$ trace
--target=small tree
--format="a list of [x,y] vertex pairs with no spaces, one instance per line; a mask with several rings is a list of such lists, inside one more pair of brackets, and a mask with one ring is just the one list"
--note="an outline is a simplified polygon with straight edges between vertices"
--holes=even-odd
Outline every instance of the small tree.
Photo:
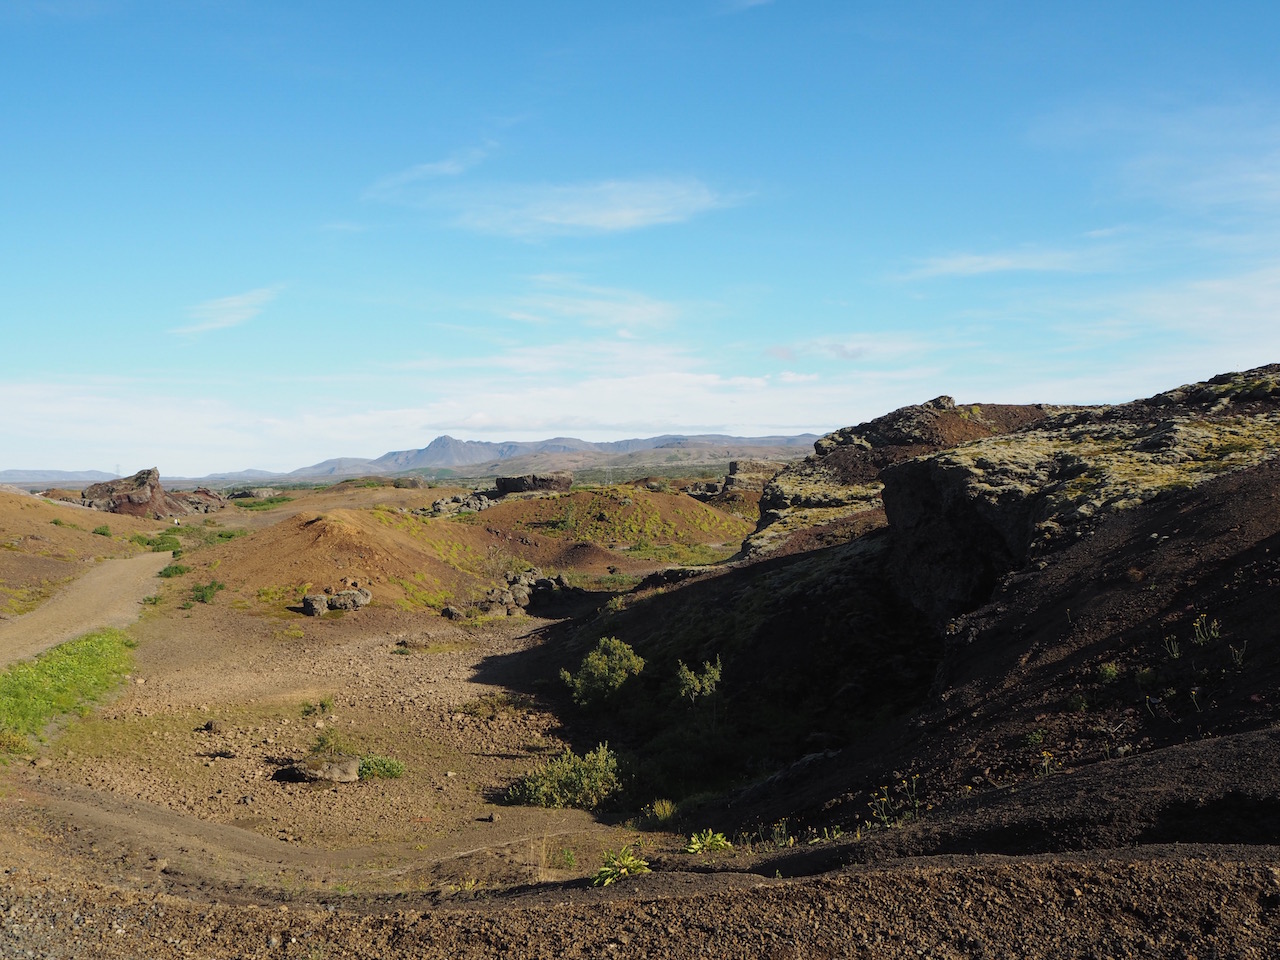
[[572,698],[578,706],[587,707],[602,702],[616,693],[631,676],[638,675],[643,669],[645,662],[630,645],[614,637],[602,637],[595,648],[585,656],[576,676],[562,669],[559,676],[572,690]]
[[[697,673],[678,659],[677,678],[679,697],[689,699],[691,709],[695,709],[697,700],[702,697],[711,697],[715,692],[721,677],[721,660],[718,655],[715,664],[704,660],[702,673]],[[714,733],[716,719],[713,699],[712,728]]]

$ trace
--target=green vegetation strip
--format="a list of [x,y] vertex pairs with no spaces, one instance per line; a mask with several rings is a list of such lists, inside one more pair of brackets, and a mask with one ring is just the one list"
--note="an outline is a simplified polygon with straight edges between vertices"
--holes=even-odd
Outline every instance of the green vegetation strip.
[[35,660],[16,663],[0,674],[0,752],[15,752],[27,746],[26,737],[39,734],[54,718],[74,712],[84,714],[88,705],[116,685],[132,666],[131,648],[136,644],[125,632],[115,629],[102,629],[55,647]]

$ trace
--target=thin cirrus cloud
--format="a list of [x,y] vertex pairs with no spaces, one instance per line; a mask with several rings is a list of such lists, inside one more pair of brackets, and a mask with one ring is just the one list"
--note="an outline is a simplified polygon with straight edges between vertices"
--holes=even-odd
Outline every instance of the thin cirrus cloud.
[[1068,272],[1082,269],[1085,264],[1080,254],[1069,251],[1013,251],[981,254],[964,253],[932,258],[924,261],[921,266],[905,275],[905,279],[918,279],[934,277],[976,276],[988,274],[1014,272]]
[[484,146],[456,152],[445,159],[415,165],[381,179],[365,190],[364,197],[368,199],[389,202],[413,203],[416,185],[426,181],[460,176],[483,161],[492,150],[494,144],[488,143]]
[[509,185],[457,194],[452,198],[459,208],[455,224],[477,232],[521,238],[555,235],[616,233],[682,222],[712,210],[731,205],[735,200],[718,193],[696,178],[668,178],[617,179],[573,184]]
[[187,317],[194,322],[182,327],[175,328],[170,332],[178,334],[195,334],[237,326],[252,319],[261,313],[265,306],[278,296],[279,287],[266,287],[226,297],[208,300],[186,309]]

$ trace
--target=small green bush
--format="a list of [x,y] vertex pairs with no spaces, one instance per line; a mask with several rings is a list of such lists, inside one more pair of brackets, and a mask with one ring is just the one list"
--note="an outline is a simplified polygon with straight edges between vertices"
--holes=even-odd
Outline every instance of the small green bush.
[[723,833],[715,832],[709,828],[701,832],[692,834],[684,851],[691,854],[701,854],[732,849],[732,845],[727,839]]
[[513,804],[551,808],[571,807],[594,811],[621,790],[617,756],[603,743],[580,758],[567,748],[563,753],[527,774],[508,789],[507,798]]
[[614,695],[631,676],[637,675],[643,670],[645,662],[630,645],[614,637],[602,637],[594,649],[584,657],[578,673],[573,675],[566,670],[561,670],[560,677],[572,690],[572,699],[580,706],[586,707],[599,704]]
[[629,876],[650,872],[648,862],[632,851],[629,846],[625,846],[618,851],[605,851],[602,865],[593,877],[592,883],[596,886],[605,886]]
[[225,584],[216,580],[212,580],[206,584],[195,584],[191,589],[191,599],[197,602],[204,603],[210,603],[213,599],[218,591],[225,589]]
[[360,758],[359,773],[359,779],[364,780],[378,778],[384,778],[393,779],[402,777],[406,769],[404,763],[396,759],[377,755],[369,755]]
[[111,531],[109,526],[104,524],[94,528],[91,532],[96,535],[111,537]]
[[179,564],[170,564],[159,571],[158,576],[162,578],[171,578],[184,575],[190,571],[190,567]]
[[1099,681],[1104,684],[1114,683],[1118,679],[1120,672],[1118,665],[1113,662],[1108,662],[1100,665],[1097,672]]

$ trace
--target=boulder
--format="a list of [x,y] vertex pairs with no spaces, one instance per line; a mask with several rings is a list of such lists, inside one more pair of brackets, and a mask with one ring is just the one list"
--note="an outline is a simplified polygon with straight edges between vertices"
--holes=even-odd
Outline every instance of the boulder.
[[497,492],[501,495],[538,491],[551,492],[569,492],[572,485],[572,474],[564,471],[548,474],[531,474],[509,477],[498,477],[495,481]]
[[354,756],[337,755],[333,756],[312,756],[298,763],[293,768],[300,777],[309,781],[323,781],[341,783],[355,782],[359,780],[360,758]]
[[329,597],[322,594],[311,594],[303,597],[302,604],[304,613],[309,616],[320,616],[327,612],[329,608],[328,605]]

